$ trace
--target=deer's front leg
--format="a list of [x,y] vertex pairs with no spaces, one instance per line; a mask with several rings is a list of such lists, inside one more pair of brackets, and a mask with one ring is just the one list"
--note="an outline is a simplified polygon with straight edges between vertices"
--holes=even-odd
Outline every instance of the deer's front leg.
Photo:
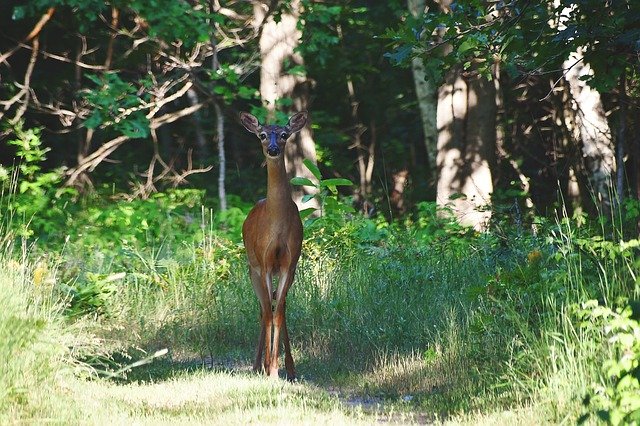
[[261,366],[264,352],[264,369],[267,371],[270,353],[271,326],[273,317],[272,307],[271,306],[270,283],[268,283],[268,274],[264,273],[260,273],[258,269],[251,268],[250,272],[252,284],[260,305],[260,333],[258,343],[256,350],[256,357],[253,366],[254,371],[260,371],[263,367]]
[[287,370],[287,378],[292,381],[295,377],[295,372],[286,323],[286,298],[289,288],[293,281],[294,275],[294,271],[281,271],[280,281],[276,295],[276,305],[273,320],[274,328],[272,356],[270,369],[266,372],[272,377],[278,377],[278,361],[279,341],[280,333],[282,333],[285,351],[285,366]]

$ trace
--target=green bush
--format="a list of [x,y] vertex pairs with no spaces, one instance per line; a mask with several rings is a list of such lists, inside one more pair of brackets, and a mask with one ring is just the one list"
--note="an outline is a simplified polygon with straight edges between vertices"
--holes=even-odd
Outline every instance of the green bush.
[[625,303],[621,304],[623,307],[614,310],[608,307],[599,305],[595,299],[582,304],[581,309],[576,310],[583,328],[596,329],[608,354],[602,368],[602,380],[592,384],[592,388],[583,402],[589,411],[580,418],[580,423],[584,423],[593,413],[598,419],[612,425],[635,425],[640,424],[640,323],[637,319],[638,313],[634,320],[632,306]]

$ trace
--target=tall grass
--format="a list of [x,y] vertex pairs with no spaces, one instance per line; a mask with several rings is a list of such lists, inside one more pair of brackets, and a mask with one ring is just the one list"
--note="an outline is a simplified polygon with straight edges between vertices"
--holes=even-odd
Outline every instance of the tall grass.
[[[630,300],[637,300],[640,295],[640,288],[637,278],[640,266],[635,258],[633,244],[608,240],[606,235],[599,235],[576,229],[571,221],[565,219],[560,221],[555,231],[554,248],[558,262],[548,289],[542,292],[535,327],[523,319],[529,318],[532,313],[512,312],[513,331],[522,335],[520,353],[511,360],[505,377],[512,385],[513,391],[523,399],[535,403],[534,411],[539,416],[553,422],[574,422],[586,409],[582,402],[592,389],[593,385],[607,383],[608,379],[603,373],[601,366],[615,354],[602,326],[584,320],[581,314],[585,301],[595,300],[601,305],[613,308]],[[623,235],[617,229],[615,235]]]
[[75,385],[78,374],[86,374],[90,371],[78,359],[95,351],[98,344],[86,330],[82,322],[68,323],[63,316],[63,304],[54,290],[55,274],[44,261],[35,263],[28,260],[28,253],[24,252],[17,256],[12,256],[11,250],[6,246],[0,256],[0,344],[0,423],[5,424],[15,422],[66,422],[78,418],[81,411],[69,394],[68,388]]
[[[382,247],[358,247],[351,241],[344,241],[346,249],[339,249],[340,241],[330,241],[331,250],[312,236],[305,241],[304,254],[287,301],[287,315],[298,372],[304,380],[331,387],[339,386],[343,394],[371,395],[391,401],[411,400],[415,406],[423,402],[444,412],[472,406],[468,396],[471,391],[489,392],[489,380],[480,380],[481,372],[495,376],[493,355],[502,350],[498,341],[479,350],[477,346],[492,342],[492,337],[473,336],[468,327],[475,315],[476,303],[469,295],[474,287],[482,286],[494,268],[494,260],[487,260],[483,250],[470,249],[465,255],[424,250],[413,243],[405,245],[395,243]],[[96,261],[94,271],[102,275],[124,272],[125,276],[110,297],[105,322],[112,325],[108,337],[122,342],[124,350],[138,347],[150,352],[167,346],[174,361],[197,361],[227,366],[250,364],[258,337],[258,304],[249,281],[244,253],[239,244],[206,234],[201,243],[151,249],[127,250],[117,259]],[[484,343],[468,342],[473,339],[484,339]],[[478,352],[482,355],[476,363]]]
[[[508,229],[479,235],[446,223],[437,224],[435,217],[406,226],[392,225],[380,231],[375,222],[354,218],[353,223],[340,222],[332,229],[317,228],[309,230],[295,281],[287,299],[287,316],[297,369],[304,382],[330,389],[346,401],[372,399],[402,410],[417,410],[438,418],[472,422],[468,413],[482,412],[489,423],[497,418],[492,413],[509,410],[509,417],[534,414],[543,422],[575,420],[583,409],[581,401],[593,382],[604,382],[600,366],[612,353],[598,327],[584,327],[576,314],[582,302],[594,298],[607,305],[616,304],[621,296],[638,298],[637,265],[632,245],[611,241],[612,231],[600,236],[568,219],[540,228],[538,237]],[[1,286],[11,288],[0,301],[11,308],[0,314],[0,337],[11,343],[1,348],[3,359],[13,359],[20,350],[31,355],[9,365],[2,410],[20,418],[36,418],[59,399],[55,398],[77,366],[75,348],[82,346],[87,334],[80,330],[89,318],[96,327],[105,351],[137,358],[167,347],[170,355],[165,363],[150,369],[129,372],[129,379],[162,380],[180,366],[211,365],[234,372],[248,370],[258,337],[258,304],[249,281],[244,253],[236,235],[221,233],[203,210],[199,235],[177,234],[119,243],[105,240],[98,250],[87,250],[88,242],[100,237],[99,230],[87,230],[92,240],[71,240],[59,253],[37,246],[14,261],[6,254],[0,269]],[[46,360],[35,366],[18,364],[32,359]],[[32,370],[32,379],[18,377],[22,370]]]

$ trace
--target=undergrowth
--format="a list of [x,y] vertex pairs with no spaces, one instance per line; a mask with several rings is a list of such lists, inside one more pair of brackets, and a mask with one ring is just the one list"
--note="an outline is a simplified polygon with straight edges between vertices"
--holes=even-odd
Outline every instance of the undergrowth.
[[[640,408],[636,398],[639,353],[637,319],[632,308],[638,297],[638,240],[626,236],[626,221],[635,220],[632,213],[612,225],[598,226],[581,216],[550,221],[539,220],[535,233],[514,225],[495,223],[488,232],[478,233],[457,224],[428,202],[402,223],[361,217],[328,192],[336,208],[307,222],[302,258],[286,306],[296,365],[303,383],[320,385],[344,399],[370,398],[400,410],[428,413],[429,419],[469,420],[468,413],[519,410],[550,423],[596,418],[615,424],[634,421]],[[3,198],[2,237],[4,252],[0,258],[0,335],[0,353],[7,362],[0,365],[0,412],[4,419],[39,419],[73,396],[64,393],[65,385],[93,370],[103,375],[166,347],[165,370],[178,365],[218,366],[231,371],[249,366],[258,337],[258,307],[249,279],[239,231],[247,206],[241,204],[223,216],[203,207],[203,192],[174,190],[145,200],[127,200],[111,196],[68,202],[78,194],[50,194],[53,207],[42,220],[39,211],[15,213],[37,193],[27,187],[24,193]],[[146,367],[116,374],[121,383],[160,380],[166,375]],[[12,249],[21,240],[30,248]],[[80,411],[64,411],[72,419]]]

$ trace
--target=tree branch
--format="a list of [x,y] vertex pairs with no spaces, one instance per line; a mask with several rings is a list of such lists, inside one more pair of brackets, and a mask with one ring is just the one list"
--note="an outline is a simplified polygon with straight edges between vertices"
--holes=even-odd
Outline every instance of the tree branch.
[[50,7],[40,19],[36,24],[30,33],[24,38],[20,44],[12,49],[8,52],[0,56],[0,64],[4,62],[18,50],[22,47],[23,44],[32,40],[39,36],[42,29],[51,18],[55,11],[55,7]]

